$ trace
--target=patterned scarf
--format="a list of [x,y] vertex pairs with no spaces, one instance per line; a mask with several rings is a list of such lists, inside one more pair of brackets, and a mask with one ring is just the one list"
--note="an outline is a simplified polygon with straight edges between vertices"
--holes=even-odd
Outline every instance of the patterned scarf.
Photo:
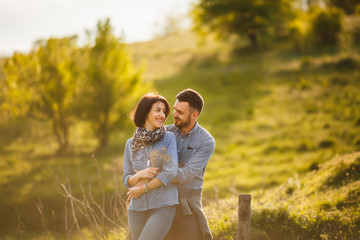
[[133,154],[137,151],[143,149],[151,144],[156,142],[162,138],[166,130],[163,124],[161,127],[152,131],[147,130],[144,128],[138,128],[136,129],[133,137],[132,146],[132,150]]

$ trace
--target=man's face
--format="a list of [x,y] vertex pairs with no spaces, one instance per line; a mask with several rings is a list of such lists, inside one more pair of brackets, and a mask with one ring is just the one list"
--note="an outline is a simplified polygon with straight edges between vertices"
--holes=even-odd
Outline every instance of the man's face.
[[174,111],[173,115],[174,119],[174,123],[178,128],[182,128],[186,127],[190,125],[191,121],[190,114],[191,116],[191,110],[188,102],[181,102],[177,100],[176,101],[174,107]]

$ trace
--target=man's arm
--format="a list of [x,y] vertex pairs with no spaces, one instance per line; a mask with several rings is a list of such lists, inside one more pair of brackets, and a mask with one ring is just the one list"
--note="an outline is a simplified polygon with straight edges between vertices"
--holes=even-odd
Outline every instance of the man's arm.
[[215,146],[215,142],[213,138],[208,138],[207,140],[201,143],[195,154],[184,166],[184,167],[178,169],[178,172],[175,178],[172,182],[173,183],[184,184],[194,179],[197,175],[201,173],[201,170],[205,168],[210,158],[214,151]]

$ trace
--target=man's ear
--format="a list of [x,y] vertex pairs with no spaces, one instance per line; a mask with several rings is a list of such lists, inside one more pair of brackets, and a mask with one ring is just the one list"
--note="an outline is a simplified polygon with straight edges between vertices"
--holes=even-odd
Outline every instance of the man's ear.
[[196,111],[195,111],[191,113],[191,117],[194,121],[199,115],[200,114]]

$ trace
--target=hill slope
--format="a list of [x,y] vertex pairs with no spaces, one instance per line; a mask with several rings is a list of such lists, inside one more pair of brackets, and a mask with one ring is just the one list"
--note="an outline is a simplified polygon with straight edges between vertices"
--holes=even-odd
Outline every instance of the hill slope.
[[[303,177],[289,178],[287,182],[270,191],[254,193],[252,197],[251,239],[255,240],[266,239],[282,239],[286,240],[297,239],[350,239],[355,240],[360,238],[360,152],[350,154],[338,155],[318,167],[318,169],[310,172]],[[237,198],[228,198],[230,199],[213,202],[205,208],[206,212],[209,217],[212,229],[216,239],[229,239],[231,236],[235,238],[237,225]]]
[[[174,103],[174,96],[184,88],[190,87],[199,91],[205,97],[205,108],[198,121],[214,135],[217,143],[215,153],[210,162],[206,173],[205,196],[212,198],[217,194],[221,197],[230,196],[232,192],[249,191],[256,189],[267,189],[282,183],[295,174],[303,174],[318,164],[328,160],[336,154],[353,152],[360,149],[360,71],[359,56],[355,50],[347,53],[327,50],[299,55],[285,44],[280,44],[270,49],[249,50],[244,47],[231,51],[232,43],[215,43],[210,40],[199,46],[195,44],[196,38],[185,35],[161,39],[160,46],[170,46],[161,41],[170,41],[175,50],[157,47],[156,42],[142,43],[141,47],[136,45],[136,57],[143,55],[148,58],[149,66],[154,66],[147,71],[153,72],[148,78],[155,81],[155,89],[168,98],[171,104]],[[173,69],[159,78],[154,72],[163,73],[160,69]],[[152,49],[153,54],[147,55],[145,49]],[[153,56],[163,56],[158,58]]]

